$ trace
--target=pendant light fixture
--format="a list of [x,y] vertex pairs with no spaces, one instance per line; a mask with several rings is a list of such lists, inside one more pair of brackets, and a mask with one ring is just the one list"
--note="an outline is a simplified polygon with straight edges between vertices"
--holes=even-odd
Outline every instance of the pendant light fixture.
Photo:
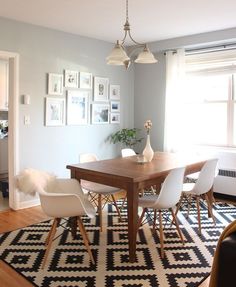
[[148,44],[143,44],[138,42],[134,40],[132,36],[131,37],[130,26],[128,16],[128,0],[126,0],[126,21],[124,25],[124,28],[125,34],[122,40],[120,42],[118,39],[113,49],[110,54],[106,59],[107,60],[107,64],[112,65],[124,65],[127,70],[130,65],[131,61],[131,60],[129,56],[128,56],[124,46],[127,35],[128,35],[131,40],[135,45],[136,46],[132,46],[132,49],[131,54],[134,50],[139,49],[143,49],[138,55],[134,62],[137,63],[148,64],[155,63],[158,61],[150,51],[147,45]]

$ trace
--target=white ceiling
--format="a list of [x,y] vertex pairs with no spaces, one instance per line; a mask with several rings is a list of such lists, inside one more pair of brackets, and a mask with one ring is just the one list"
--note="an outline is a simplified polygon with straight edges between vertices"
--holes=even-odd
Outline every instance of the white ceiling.
[[[129,19],[131,26],[131,34],[136,41],[145,42],[149,42],[182,36],[236,27],[236,0],[129,0]],[[20,21],[63,31],[112,42],[123,37],[123,25],[125,21],[125,0],[0,0],[0,16]]]

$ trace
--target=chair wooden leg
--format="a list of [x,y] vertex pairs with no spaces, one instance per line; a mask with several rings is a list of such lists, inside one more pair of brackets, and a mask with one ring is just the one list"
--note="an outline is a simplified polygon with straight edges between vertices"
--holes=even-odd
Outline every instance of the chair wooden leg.
[[188,210],[187,213],[187,218],[189,218],[190,207],[192,202],[192,197],[190,194],[188,199],[187,197]]
[[[52,232],[52,225],[48,234],[45,242],[45,246],[47,246],[49,242],[50,237]],[[57,221],[57,228],[60,223],[61,219],[61,218],[58,218]]]
[[119,218],[120,216],[120,221],[122,221],[122,219],[121,215],[120,210],[115,199],[114,195],[112,194],[111,196],[115,207],[117,211]]
[[156,225],[156,221],[157,211],[158,210],[154,209],[154,213],[153,224],[153,234],[155,231]]
[[177,217],[176,217],[174,212],[172,208],[171,207],[171,212],[173,219],[174,223],[175,223],[178,234],[184,246],[184,241],[182,233],[179,227],[178,221]]
[[137,231],[139,229],[142,223],[143,218],[145,213],[147,210],[146,208],[143,208],[143,210],[138,222]]
[[175,215],[176,217],[179,210],[182,203],[182,202],[184,195],[183,193],[182,193],[179,201],[176,208],[175,213]]
[[47,239],[47,245],[42,264],[42,269],[44,269],[47,258],[53,241],[54,235],[55,235],[58,224],[58,223],[60,220],[59,218],[55,218],[52,225],[51,230],[49,232],[50,235],[49,236]]
[[199,196],[196,196],[197,209],[198,217],[199,232],[200,236],[201,234],[201,223],[200,208],[200,200]]
[[101,233],[102,231],[102,196],[100,193],[98,196],[98,212],[99,218],[100,228]]
[[162,214],[160,209],[159,211],[159,229],[160,237],[161,253],[161,257],[163,260],[164,256],[164,240],[163,231],[162,218]]
[[83,240],[87,250],[89,254],[91,260],[94,265],[95,263],[95,261],[89,245],[88,236],[86,232],[82,221],[80,217],[78,217],[78,224]]
[[212,211],[212,206],[209,199],[208,194],[205,194],[205,199],[207,202],[208,208],[208,212],[209,212],[211,217],[212,217],[214,224],[215,226],[216,224],[215,218]]

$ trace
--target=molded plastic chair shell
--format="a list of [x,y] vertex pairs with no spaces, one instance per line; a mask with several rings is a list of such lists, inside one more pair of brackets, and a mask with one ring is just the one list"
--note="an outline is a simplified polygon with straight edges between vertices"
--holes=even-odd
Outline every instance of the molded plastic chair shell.
[[129,148],[125,148],[121,150],[121,153],[122,157],[126,157],[136,155],[135,151],[133,149]]

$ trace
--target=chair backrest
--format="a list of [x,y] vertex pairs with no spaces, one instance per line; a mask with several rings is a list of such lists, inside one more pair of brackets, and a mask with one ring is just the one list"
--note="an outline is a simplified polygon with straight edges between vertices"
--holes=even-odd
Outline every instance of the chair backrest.
[[211,159],[206,162],[200,171],[198,179],[193,189],[194,192],[199,195],[203,194],[207,192],[211,189],[216,175],[216,171],[218,160],[219,159]]
[[125,148],[121,150],[121,153],[122,157],[126,157],[136,155],[135,151],[133,149],[129,148]]
[[161,190],[156,202],[158,208],[171,208],[173,207],[179,202],[183,188],[183,183],[184,177],[185,167],[179,167],[181,168],[177,168],[170,171],[162,185]]
[[98,159],[98,158],[95,154],[91,153],[84,153],[79,155],[79,159],[80,163],[83,163],[97,161]]

